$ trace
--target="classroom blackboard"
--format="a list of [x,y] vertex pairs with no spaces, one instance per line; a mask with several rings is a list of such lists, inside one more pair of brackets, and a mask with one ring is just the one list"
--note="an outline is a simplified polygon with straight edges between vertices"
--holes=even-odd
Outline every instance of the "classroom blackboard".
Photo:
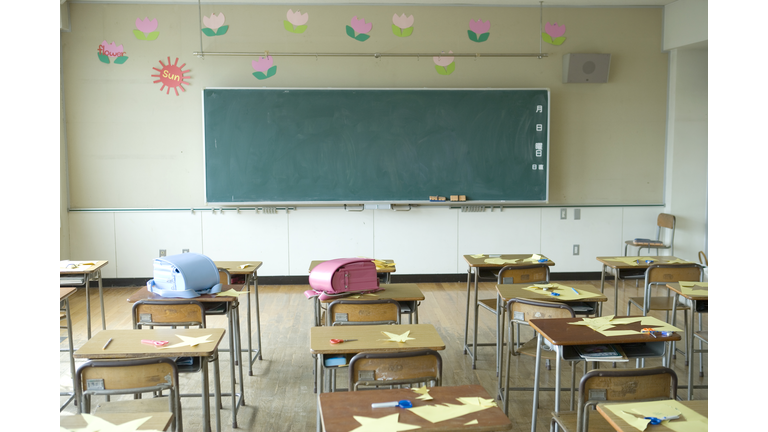
[[548,196],[549,126],[549,89],[227,89],[211,88],[203,90],[204,132],[205,198],[209,204],[271,203],[354,203],[367,202],[416,203],[428,201],[431,196],[465,195],[469,201],[547,202]]

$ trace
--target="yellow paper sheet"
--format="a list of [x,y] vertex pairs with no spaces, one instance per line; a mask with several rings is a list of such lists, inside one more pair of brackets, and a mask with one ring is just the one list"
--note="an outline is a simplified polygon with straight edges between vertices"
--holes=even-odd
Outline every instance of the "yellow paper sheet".
[[378,297],[378,295],[373,293],[365,293],[367,294],[362,294],[354,295],[346,297],[346,298],[351,299],[358,299],[362,296]]
[[574,325],[585,325],[606,336],[615,336],[633,334],[637,334],[641,332],[634,330],[626,330],[620,329],[612,330],[618,325],[623,325],[640,321],[644,327],[649,327],[661,331],[670,331],[681,332],[682,330],[654,317],[636,317],[614,318],[614,314],[609,316],[592,318],[584,318],[580,321],[568,323]]
[[436,404],[412,408],[408,409],[413,413],[433,423],[435,423],[447,420],[489,408],[484,406],[469,404],[455,405],[457,404]]
[[419,400],[433,400],[433,397],[429,395],[429,389],[425,386],[421,386],[423,387],[411,389],[416,393],[420,395],[416,398]]
[[374,259],[373,261],[377,269],[382,269],[391,267],[395,267],[395,263],[393,261],[392,263]]
[[614,404],[605,404],[603,407],[626,421],[641,431],[646,430],[649,420],[639,419],[638,417],[643,416],[662,417],[681,414],[682,418],[662,422],[662,425],[677,432],[697,432],[706,431],[708,427],[708,420],[707,418],[678,402],[673,400],[641,402]]
[[676,259],[668,261],[667,263],[674,263],[689,264],[693,262],[685,260],[684,260],[677,258]]
[[576,288],[556,283],[550,283],[548,284],[535,284],[531,286],[523,288],[524,289],[542,295],[551,296],[552,291],[560,295],[556,297],[560,300],[574,300],[598,297],[601,294],[593,293],[588,291],[576,289]]
[[233,289],[229,289],[229,290],[217,293],[216,292],[216,296],[229,296],[236,297],[239,295],[243,294],[247,294],[250,292],[246,290],[241,291],[237,291]]
[[535,263],[542,259],[547,259],[547,258],[541,255],[537,254],[534,254],[530,257],[522,260],[522,262],[533,262]]
[[612,261],[616,261],[624,263],[630,265],[634,266],[638,266],[639,264],[637,261],[645,265],[645,261],[649,260],[653,260],[653,258],[648,256],[638,257],[616,257],[606,258],[607,260]]
[[239,269],[244,269],[252,265],[250,264],[245,264],[238,266],[241,268]]
[[683,294],[691,296],[708,296],[708,282],[680,282],[681,290]]
[[384,417],[378,418],[359,416],[354,416],[352,417],[362,425],[354,429],[350,432],[393,432],[417,429],[421,427],[402,423],[399,423],[399,413],[395,413]]
[[478,420],[476,419],[474,420],[473,420],[464,424],[465,425],[474,425],[479,424]]
[[476,254],[472,255],[469,255],[473,258],[480,259],[478,258],[482,258],[486,255],[482,254]]
[[480,397],[460,397],[456,399],[466,405],[477,405],[483,407],[489,408],[497,406],[494,399],[487,399]]
[[197,337],[192,337],[180,335],[175,335],[183,341],[183,342],[168,346],[158,347],[160,349],[167,349],[187,346],[194,347],[200,344],[214,342],[212,341],[206,340],[213,335],[208,335]]
[[[137,431],[139,427],[152,417],[151,416],[129,421],[125,423],[117,425],[98,417],[84,413],[81,415],[88,425],[84,428],[76,429],[67,429],[60,426],[60,431],[83,432],[130,432]],[[160,432],[155,430],[142,430],[142,432]]]
[[390,338],[388,339],[383,339],[386,341],[392,341],[401,343],[405,343],[408,340],[415,340],[415,338],[412,338],[408,337],[410,330],[400,335],[395,334],[393,333],[381,331],[383,332],[381,333]]
[[96,264],[92,262],[70,261],[66,260],[64,261],[60,261],[60,270],[79,270],[83,271],[88,270]]

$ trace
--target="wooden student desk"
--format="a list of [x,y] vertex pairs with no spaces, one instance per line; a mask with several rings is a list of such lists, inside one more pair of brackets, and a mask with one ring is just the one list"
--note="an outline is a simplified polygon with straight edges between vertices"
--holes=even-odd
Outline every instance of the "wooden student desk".
[[[141,300],[164,301],[193,300],[201,302],[204,306],[212,304],[223,304],[227,306],[223,312],[227,315],[229,349],[223,349],[218,351],[227,351],[231,354],[230,369],[232,392],[222,396],[232,396],[233,427],[237,427],[236,418],[240,406],[245,404],[244,397],[244,386],[242,362],[237,354],[240,350],[239,301],[239,296],[217,296],[213,294],[205,294],[191,299],[164,297],[151,292],[145,285],[128,298],[128,302],[133,303]],[[227,291],[231,289],[238,291],[243,291],[247,285],[223,285],[221,291]],[[237,364],[240,387],[240,393],[235,393],[235,366]],[[152,325],[147,323],[141,323],[145,326]]]
[[258,281],[257,270],[264,264],[260,261],[213,261],[217,268],[225,270],[231,275],[245,275],[244,287],[249,288],[252,283],[255,303],[256,319],[257,345],[257,350],[253,350],[252,345],[252,325],[250,295],[246,295],[247,305],[247,324],[249,368],[248,376],[253,376],[253,365],[256,359],[262,360],[262,349],[260,325],[259,299],[258,290]]
[[[73,383],[72,392],[60,392],[60,396],[68,396],[68,398],[60,408],[60,411],[64,409],[75,397],[76,394],[74,381],[75,379],[75,368],[73,355],[74,351],[72,335],[72,324],[70,312],[69,298],[76,292],[76,288],[60,288],[60,305],[64,307],[66,319],[67,336],[69,349],[67,350],[69,358],[71,378]],[[60,349],[60,352],[66,351]]]
[[[121,425],[128,422],[147,417],[151,417],[138,427],[137,431],[146,430],[168,431],[174,415],[170,412],[154,412],[152,413],[102,413],[92,414],[93,416],[98,417],[115,425]],[[87,423],[83,416],[79,414],[77,415],[60,415],[60,427],[69,430],[83,429],[87,427]]]
[[[537,283],[511,284],[496,284],[497,298],[497,313],[500,318],[497,328],[497,375],[499,379],[499,396],[504,404],[506,393],[502,394],[501,390],[507,386],[503,376],[503,350],[504,334],[507,321],[506,316],[506,303],[513,298],[517,298],[538,301],[542,301],[566,303],[584,303],[592,309],[591,313],[575,311],[580,315],[596,315],[598,311],[598,305],[608,300],[597,288],[586,284],[559,284],[571,287],[583,293],[587,292],[595,297],[573,298],[566,289],[565,295],[558,296],[546,295],[526,289],[536,284],[545,284],[545,281]],[[555,292],[563,292],[560,288]]]
[[[521,262],[522,260],[530,258],[533,254],[495,254],[492,256],[486,254],[481,257],[476,258],[471,255],[463,255],[468,266],[467,275],[467,300],[465,320],[464,345],[464,354],[469,354],[472,359],[472,368],[476,369],[476,354],[478,345],[492,345],[490,344],[481,344],[477,342],[478,313],[480,305],[480,301],[478,297],[478,292],[479,272],[484,269],[489,270],[498,270],[506,266],[518,266],[522,267],[534,265],[549,266],[553,266],[556,264],[550,260],[543,263],[533,262]],[[473,273],[474,275],[474,316],[473,339],[472,344],[468,344],[469,318],[471,298],[470,288]],[[486,262],[486,259],[499,258],[506,260],[517,259],[517,263],[494,264]],[[497,329],[500,324],[500,317],[497,313]],[[473,349],[472,353],[468,350],[471,345]],[[497,360],[497,373],[499,365]]]
[[413,324],[415,318],[415,324],[418,324],[418,308],[419,302],[423,301],[425,297],[416,284],[386,284],[381,286],[383,290],[372,293],[374,295],[362,295],[358,298],[351,298],[357,295],[353,295],[320,301],[318,297],[314,297],[315,325],[318,326],[326,324],[322,320],[322,304],[326,305],[331,303],[335,300],[374,300],[391,299],[400,302],[401,313],[409,313],[409,324]]
[[[555,394],[555,412],[560,411],[560,397],[561,379],[560,374],[561,360],[571,361],[582,360],[573,347],[577,345],[590,345],[607,344],[620,345],[629,359],[637,359],[649,357],[662,357],[667,349],[666,344],[681,340],[681,336],[676,332],[669,336],[665,337],[660,336],[654,337],[649,334],[637,334],[618,336],[606,336],[584,325],[572,325],[568,323],[582,321],[582,317],[574,318],[533,319],[528,322],[532,328],[538,332],[537,343],[537,354],[535,367],[532,421],[532,432],[536,432],[536,424],[539,387],[541,351],[544,337],[554,346],[558,353],[556,357]],[[617,326],[612,330],[641,330],[646,326],[638,322]],[[640,346],[627,344],[645,344]]]
[[[91,324],[90,301],[89,291],[90,285],[90,281],[97,280],[98,284],[101,310],[102,329],[106,329],[105,311],[103,297],[103,289],[101,273],[101,269],[109,263],[105,260],[99,261],[72,261],[66,260],[60,262],[60,279],[63,278],[82,276],[82,283],[75,281],[71,282],[72,285],[79,285],[84,284],[86,291],[86,307],[87,329],[87,338],[91,339]],[[93,263],[93,265],[84,266],[83,263]],[[63,286],[71,286],[69,282]],[[78,267],[71,267],[72,263]]]
[[[349,432],[360,426],[353,416],[379,418],[399,413],[398,422],[418,426],[424,430],[439,432],[479,431],[500,431],[511,430],[512,425],[508,417],[497,407],[489,408],[437,423],[433,423],[405,409],[397,408],[371,408],[372,403],[406,400],[411,400],[414,407],[449,403],[457,405],[462,404],[455,398],[464,397],[481,397],[485,399],[491,398],[481,385],[465,385],[463,386],[440,386],[429,388],[429,394],[434,400],[426,401],[416,400],[417,394],[410,389],[398,389],[370,390],[351,392],[325,393],[319,396],[319,407],[321,414],[323,427],[326,432]],[[478,420],[476,425],[464,425],[473,420]]]
[[[621,277],[621,273],[644,271],[652,264],[675,264],[671,261],[681,260],[673,256],[639,256],[637,257],[598,257],[596,258],[602,265],[600,290],[604,293],[605,283],[605,277],[608,269],[613,270],[615,275],[614,284],[614,307],[613,312],[618,313],[617,307],[618,301],[618,282]],[[637,263],[628,264],[618,260],[630,258],[638,259]],[[684,265],[694,264],[691,262],[678,263]],[[651,260],[651,263],[646,263],[645,260]]]
[[[178,329],[105,330],[98,332],[73,354],[75,359],[124,359],[148,357],[199,357],[201,364],[201,392],[203,411],[203,421],[206,431],[210,432],[210,412],[208,376],[208,363],[210,357],[214,359],[214,410],[216,422],[216,431],[221,432],[221,425],[219,408],[221,403],[220,383],[217,348],[224,335],[225,330],[217,328],[189,329]],[[192,347],[188,346],[166,349],[162,349],[140,342],[144,339],[169,341],[169,346],[183,341],[176,335],[195,337],[211,335],[208,342]],[[106,349],[102,349],[111,338],[112,340]]]
[[[610,410],[606,409],[607,404],[597,404],[597,410],[617,432],[638,432],[637,428],[629,424],[623,419],[616,415]],[[708,417],[708,401],[704,400],[698,401],[678,401],[670,400],[670,405],[678,404],[690,409],[706,418]],[[672,429],[662,424],[660,425],[647,426],[646,430],[656,432],[663,432],[674,431],[677,429]],[[631,404],[641,406],[646,402],[637,402]],[[622,402],[623,405],[631,402]],[[684,414],[683,421],[686,419]],[[679,420],[672,420],[675,422]]]
[[[708,313],[708,288],[697,286],[692,291],[684,290],[679,283],[670,283],[665,286],[674,292],[674,298],[672,315],[676,316],[679,295],[691,301],[692,305],[688,326],[687,355],[689,360],[688,365],[688,393],[687,400],[692,400],[694,388],[708,388],[708,386],[693,386],[693,373],[695,361],[694,346],[695,317],[696,313]],[[670,364],[669,358],[666,364]],[[692,283],[702,283],[700,282],[689,282]],[[670,352],[669,357],[672,357]]]

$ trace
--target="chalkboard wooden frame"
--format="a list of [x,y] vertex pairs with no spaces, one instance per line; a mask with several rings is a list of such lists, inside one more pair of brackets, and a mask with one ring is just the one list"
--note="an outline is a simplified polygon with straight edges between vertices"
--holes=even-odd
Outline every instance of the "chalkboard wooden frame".
[[276,88],[204,88],[203,93],[204,198],[207,204],[228,206],[245,205],[332,205],[375,203],[434,205],[429,196],[444,196],[448,205],[450,195],[467,195],[467,205],[491,205],[547,203],[549,198],[549,157],[550,89],[444,89]]

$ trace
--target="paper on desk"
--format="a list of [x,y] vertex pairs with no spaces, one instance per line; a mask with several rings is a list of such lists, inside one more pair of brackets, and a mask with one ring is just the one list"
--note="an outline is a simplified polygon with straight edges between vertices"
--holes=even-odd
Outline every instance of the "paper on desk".
[[206,340],[212,336],[211,334],[198,337],[192,337],[180,335],[175,335],[184,341],[170,346],[157,347],[159,349],[167,349],[187,346],[194,347],[200,344],[206,343],[213,342],[213,341]]
[[63,260],[65,261],[60,261],[60,270],[87,270],[96,264],[92,262],[73,261],[67,260]]
[[477,405],[483,407],[489,408],[497,406],[494,399],[487,399],[480,397],[460,397],[456,399],[466,405]]
[[708,427],[708,419],[702,415],[674,400],[628,403],[614,404],[606,404],[602,407],[620,417],[628,423],[641,431],[646,430],[649,420],[641,419],[637,418],[641,416],[663,417],[677,415],[681,415],[681,419],[663,421],[662,425],[677,432],[687,432],[706,431]]
[[243,264],[239,266],[241,268],[239,269],[244,269],[252,265],[250,264]]
[[391,267],[395,267],[395,263],[393,262],[388,262],[380,260],[374,259],[373,262],[375,265],[377,269],[381,269]]
[[412,338],[408,337],[410,330],[402,334],[403,335],[398,335],[393,333],[382,331],[383,332],[381,333],[390,338],[388,339],[383,339],[386,341],[392,341],[397,342],[404,343],[408,340],[415,340],[415,338]]
[[[114,424],[108,421],[90,414],[82,413],[82,418],[86,421],[87,425],[85,428],[73,429],[67,429],[60,426],[60,431],[85,432],[128,432],[137,431],[139,427],[152,417],[151,416],[129,421],[119,425]],[[144,432],[160,432],[155,430],[141,430]]]
[[679,258],[676,258],[676,259],[665,262],[668,263],[675,263],[688,264],[692,264],[692,262],[691,261],[683,260]]
[[513,264],[517,263],[518,259],[514,259],[492,258],[488,258],[484,260],[484,262],[489,264],[500,265],[509,264]]
[[551,296],[552,291],[560,295],[556,298],[559,300],[572,300],[599,297],[600,294],[578,289],[574,292],[575,288],[557,283],[550,283],[546,284],[535,284],[531,286],[523,288],[523,289],[542,295]]
[[635,257],[616,257],[606,258],[607,260],[612,261],[618,261],[624,263],[628,265],[637,266],[639,265],[638,261],[644,265],[647,263],[644,261],[652,261],[656,262],[652,257],[648,256],[644,256],[642,257],[639,256]]
[[522,262],[533,262],[535,263],[542,259],[547,259],[547,258],[541,255],[537,254],[534,254],[530,257],[522,260]]
[[359,416],[354,416],[352,417],[362,425],[354,429],[350,432],[387,432],[392,431],[394,432],[411,430],[420,428],[421,427],[402,423],[399,423],[399,413],[395,413],[384,417],[378,418]]
[[479,424],[478,420],[476,419],[474,420],[473,420],[464,424],[465,425],[474,425]]
[[695,296],[699,296],[708,295],[708,282],[680,282],[681,292],[686,295]]
[[360,296],[365,296],[378,297],[378,295],[373,293],[364,293],[366,294],[362,294],[352,295],[345,298],[354,299],[358,299],[362,297]]
[[231,289],[221,292],[214,294],[217,296],[229,296],[236,297],[239,295],[243,294],[247,294],[250,292],[247,290],[237,291],[232,288]]
[[493,407],[489,406],[474,404],[465,404],[459,405],[446,403],[446,404],[427,405],[425,406],[410,408],[410,411],[431,422],[435,423],[447,420]]
[[656,318],[648,316],[644,317],[631,317],[615,318],[615,314],[610,316],[591,318],[582,318],[584,320],[568,323],[574,325],[584,325],[608,337],[641,333],[640,331],[634,330],[609,330],[614,328],[618,325],[623,325],[633,323],[639,321],[643,326],[653,328],[662,331],[672,331],[681,332],[682,330]]
[[417,388],[411,389],[416,393],[420,395],[416,398],[419,400],[433,400],[433,397],[429,395],[429,390],[426,386],[426,385],[419,388]]
[[473,258],[480,259],[478,258],[482,258],[486,255],[482,254],[476,254],[472,255],[469,255]]

